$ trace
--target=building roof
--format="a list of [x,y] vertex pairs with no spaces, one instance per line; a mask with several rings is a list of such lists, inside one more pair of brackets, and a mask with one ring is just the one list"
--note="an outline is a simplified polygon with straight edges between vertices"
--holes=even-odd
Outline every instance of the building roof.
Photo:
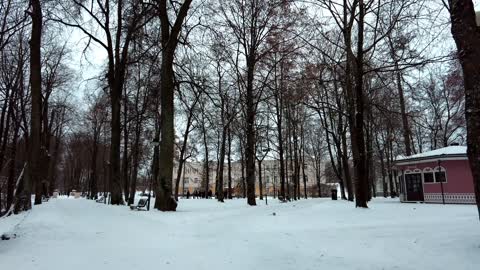
[[421,153],[410,156],[398,156],[395,162],[397,164],[406,162],[430,160],[450,158],[467,158],[467,146],[449,146],[447,147],[441,148],[434,150]]

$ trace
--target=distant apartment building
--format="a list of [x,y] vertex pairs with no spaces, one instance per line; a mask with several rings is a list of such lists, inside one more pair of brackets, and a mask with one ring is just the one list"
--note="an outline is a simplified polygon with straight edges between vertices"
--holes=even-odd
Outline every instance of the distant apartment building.
[[[185,194],[189,191],[191,195],[196,191],[201,192],[205,190],[206,182],[206,175],[205,164],[202,162],[187,162],[184,167],[179,184],[179,194]],[[280,165],[278,160],[264,160],[261,165],[262,183],[263,194],[267,194],[271,196],[275,195],[279,193],[281,183],[280,176]],[[312,163],[306,163],[304,169],[300,168],[300,193],[303,194],[306,186],[308,196],[318,196],[318,188],[315,169]],[[247,175],[242,175],[242,166],[241,162],[237,161],[231,163],[232,169],[232,195],[238,197],[243,195],[244,181]],[[209,167],[209,176],[208,183],[209,189],[214,195],[217,176],[217,166],[216,162],[211,162]],[[288,175],[286,175],[286,189],[290,189],[293,194],[293,174],[292,170],[288,170]],[[224,163],[224,180],[223,191],[228,190],[228,163]],[[257,162],[255,172],[256,194],[260,195],[259,175],[258,164]],[[323,174],[324,170],[324,165],[322,162],[320,170],[322,173],[320,176],[320,182],[325,185],[325,178]],[[174,171],[175,176],[178,169],[178,164],[175,164]],[[175,186],[175,180],[173,180],[173,186]],[[304,185],[304,177],[306,184]]]
[[[395,179],[394,172],[386,170],[384,175],[382,175],[381,170],[381,165],[376,162],[371,173],[371,179],[374,184],[370,187],[372,192],[377,196],[390,196],[390,191],[393,190],[393,191],[397,190],[397,183]],[[339,184],[339,177],[335,171],[330,161],[326,161],[324,167],[324,174],[325,182],[333,184],[334,183]],[[354,186],[355,186],[353,165],[350,159],[349,166],[349,171],[352,178],[352,189],[355,190]],[[390,182],[389,176],[392,177],[392,181]],[[343,172],[340,172],[342,177],[343,177]],[[346,187],[345,188],[345,192],[347,192]],[[390,186],[391,183],[392,189]]]

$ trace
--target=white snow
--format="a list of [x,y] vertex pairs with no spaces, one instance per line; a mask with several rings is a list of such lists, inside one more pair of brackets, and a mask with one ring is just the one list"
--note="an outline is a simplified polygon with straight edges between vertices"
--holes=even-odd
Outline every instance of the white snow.
[[363,269],[367,270],[382,269],[434,269],[477,270],[480,264],[480,226],[475,205],[404,204],[388,199],[377,199],[372,202],[369,209],[355,209],[353,203],[323,199],[311,199],[283,204],[271,199],[268,206],[257,199],[258,207],[249,207],[244,200],[234,200],[221,204],[213,200],[180,200],[177,212],[164,213],[156,211],[145,212],[131,211],[126,207],[105,205],[82,199],[59,198],[37,207],[27,215],[15,216],[0,220],[0,229],[14,230],[17,238],[0,242],[0,269],[71,270],[102,269],[129,270],[152,269],[272,269],[276,270],[309,269]]
[[467,147],[465,146],[450,146],[442,148],[441,148],[434,150],[416,154],[415,155],[407,156],[401,156],[397,157],[396,161],[405,160],[419,158],[425,158],[434,156],[449,155],[453,155],[462,154],[466,155],[467,153]]
[[10,237],[13,236],[23,220],[27,219],[26,218],[30,213],[31,212],[27,212],[17,215],[12,215],[7,218],[5,216],[0,218],[0,242],[3,235]]

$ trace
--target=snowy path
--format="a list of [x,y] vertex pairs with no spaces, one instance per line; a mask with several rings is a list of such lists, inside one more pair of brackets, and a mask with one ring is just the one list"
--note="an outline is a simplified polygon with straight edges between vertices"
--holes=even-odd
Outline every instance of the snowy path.
[[[81,199],[57,199],[35,208],[14,230],[18,237],[8,241],[0,241],[0,269],[71,270],[100,269],[108,270],[164,269],[330,269],[436,269],[480,269],[480,225],[474,206],[401,204],[391,200],[376,200],[368,210],[355,209],[352,204],[340,201],[334,202],[324,199],[304,200],[295,203],[283,204],[269,201],[270,206],[247,207],[244,200],[230,201],[222,205],[212,200],[181,200],[177,212],[171,213],[130,211],[125,207],[108,206]],[[21,217],[0,219],[0,229],[10,222],[20,222]]]

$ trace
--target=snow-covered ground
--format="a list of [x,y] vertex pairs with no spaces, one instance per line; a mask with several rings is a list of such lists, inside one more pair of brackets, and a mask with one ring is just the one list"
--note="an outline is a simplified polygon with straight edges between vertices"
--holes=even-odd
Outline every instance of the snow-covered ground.
[[234,200],[221,204],[213,200],[181,200],[177,212],[165,213],[154,211],[146,212],[130,211],[127,207],[109,206],[82,199],[53,199],[24,215],[0,219],[0,232],[16,233],[16,238],[6,241],[0,241],[0,269],[71,270],[100,269],[106,270],[175,269],[270,269],[275,270],[292,269],[369,269],[433,269],[478,270],[480,266],[480,225],[475,206],[463,205],[402,204],[395,200],[376,199],[370,205],[370,209],[355,209],[352,203],[322,199],[310,199],[283,205],[271,199],[266,207],[261,200],[258,207],[247,207],[245,200]]

